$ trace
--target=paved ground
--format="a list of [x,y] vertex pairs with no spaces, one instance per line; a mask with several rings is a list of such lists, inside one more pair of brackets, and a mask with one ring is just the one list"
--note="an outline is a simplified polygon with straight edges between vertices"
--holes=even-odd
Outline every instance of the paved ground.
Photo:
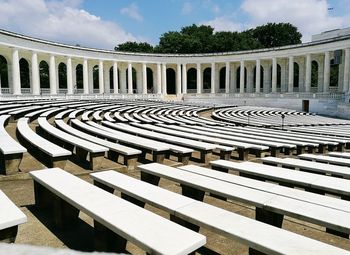
[[[43,164],[28,153],[24,157],[20,166],[21,172],[13,176],[0,176],[0,189],[4,191],[21,209],[28,216],[28,223],[21,225],[19,231],[16,243],[21,244],[30,244],[42,246],[65,248],[69,248],[84,251],[92,251],[93,235],[92,220],[81,212],[80,216],[81,222],[76,228],[62,231],[54,227],[51,219],[46,212],[38,211],[35,207],[33,187],[33,183],[27,172],[45,168]],[[345,249],[350,250],[350,241],[346,239],[325,233],[325,229],[321,227],[303,222],[298,220],[287,217],[283,224],[283,228]],[[201,233],[207,236],[208,239],[207,246],[219,253],[224,254],[247,254],[247,247],[239,243],[219,235],[213,233],[205,229],[201,229]],[[254,208],[243,204],[232,201],[225,202],[205,195],[205,202],[254,219]],[[65,170],[78,176],[86,181],[91,182],[88,174],[92,172],[86,169],[76,162],[68,161]],[[138,170],[127,172],[123,166],[109,160],[105,159],[103,163],[103,169],[112,169],[119,171],[136,178],[140,178],[140,173]],[[181,191],[179,185],[170,181],[161,180],[160,186],[178,193]],[[132,244],[128,243],[127,250],[134,254],[145,254]],[[166,218],[169,218],[167,214],[162,211],[147,205],[146,208]],[[15,131],[15,126],[12,122],[6,129],[12,136],[16,138]],[[179,164],[171,160],[166,160],[166,164],[175,166]],[[207,117],[209,113],[202,114]],[[35,129],[35,123],[31,126]],[[189,162],[193,164],[199,164],[194,162]],[[217,155],[212,158],[217,159]]]

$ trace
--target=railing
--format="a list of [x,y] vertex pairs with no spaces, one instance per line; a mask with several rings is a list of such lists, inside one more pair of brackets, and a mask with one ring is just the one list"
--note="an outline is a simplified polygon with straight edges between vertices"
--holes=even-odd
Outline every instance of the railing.
[[100,90],[98,89],[93,89],[93,94],[99,94],[100,92]]
[[42,88],[41,87],[40,92],[42,95],[45,94],[50,94],[50,88]]
[[83,94],[84,93],[84,89],[76,89],[76,94]]
[[68,90],[66,89],[59,89],[58,93],[61,94],[67,94],[68,92]]
[[197,89],[187,89],[187,93],[190,94],[196,94],[197,93]]
[[218,88],[218,93],[225,93],[226,91],[226,89],[224,88],[220,88],[219,90]]
[[203,89],[202,93],[211,93],[211,89]]
[[1,94],[11,94],[11,92],[10,88],[1,88]]
[[31,89],[29,88],[21,88],[21,94],[31,94]]

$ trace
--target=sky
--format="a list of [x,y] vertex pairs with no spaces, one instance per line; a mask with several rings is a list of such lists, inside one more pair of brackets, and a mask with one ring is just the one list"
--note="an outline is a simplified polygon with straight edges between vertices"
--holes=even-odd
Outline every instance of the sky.
[[241,31],[271,22],[289,22],[296,26],[303,36],[301,41],[306,42],[311,41],[311,35],[338,28],[350,27],[350,0],[200,0],[0,0],[0,28],[26,35],[63,43],[103,49],[113,49],[116,45],[128,41],[148,42],[153,45],[158,44],[160,35],[169,31],[179,31],[182,27],[194,24],[199,25],[203,24],[212,26],[217,31]]

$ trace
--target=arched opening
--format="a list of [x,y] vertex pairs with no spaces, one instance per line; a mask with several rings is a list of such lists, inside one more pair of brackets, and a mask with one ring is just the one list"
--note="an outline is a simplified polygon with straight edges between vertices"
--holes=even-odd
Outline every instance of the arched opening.
[[294,70],[293,85],[293,90],[294,92],[298,92],[299,84],[299,66],[295,61],[294,64]]
[[207,68],[205,68],[203,72],[203,92],[205,93],[209,93],[211,89],[211,68],[209,67]]
[[2,88],[7,89],[9,88],[8,75],[8,64],[6,58],[1,55],[0,56],[0,91],[1,89]]
[[[260,66],[260,89],[264,88],[263,87],[264,79],[264,70],[262,66]],[[254,93],[256,90],[256,66],[255,66],[253,70],[253,74],[254,88],[255,88]]]
[[332,59],[331,58],[330,65],[330,87],[332,87],[334,88],[338,86],[339,78],[339,64],[334,61],[336,60]]
[[146,71],[147,73],[147,93],[152,93],[150,94],[154,93],[153,77],[153,72],[151,68],[147,67]]
[[[281,89],[281,67],[278,63],[277,65],[277,74],[276,85],[277,91],[280,91]],[[271,67],[271,82],[272,80],[272,65]]]
[[67,89],[67,69],[66,64],[61,62],[58,66],[58,75],[59,89]]
[[167,68],[166,70],[166,74],[167,94],[176,94],[176,75],[175,70],[171,68]]
[[219,89],[222,93],[223,92],[225,91],[226,83],[226,67],[222,67],[220,70],[219,77]]
[[50,88],[49,71],[49,66],[46,61],[41,61],[39,65],[40,83],[40,88],[42,89],[46,89]]
[[98,65],[95,65],[93,68],[93,90],[95,90],[94,93],[98,93],[99,87],[99,69]]
[[190,93],[196,93],[197,91],[197,70],[194,68],[190,68],[187,72],[187,92]]
[[[238,67],[236,71],[236,87],[237,91],[240,91],[240,73],[241,67]],[[244,91],[246,91],[247,85],[247,69],[245,66],[244,71]]]
[[82,64],[78,64],[76,67],[76,85],[75,89],[83,89],[84,85],[83,84],[83,66]]
[[[138,93],[137,88],[137,72],[135,68],[132,68],[132,85],[133,93]],[[128,69],[126,69],[126,83],[128,86]],[[126,87],[129,88],[129,86]]]
[[21,91],[24,93],[30,93],[30,83],[29,68],[29,64],[27,60],[23,58],[21,58],[19,62],[20,70],[20,77],[21,89],[26,89]]
[[317,61],[312,61],[311,66],[311,87],[313,88],[317,88],[318,86],[318,65]]

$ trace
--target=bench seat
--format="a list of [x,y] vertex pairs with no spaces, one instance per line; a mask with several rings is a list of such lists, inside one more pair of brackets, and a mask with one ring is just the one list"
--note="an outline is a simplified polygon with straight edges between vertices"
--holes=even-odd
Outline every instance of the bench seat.
[[298,155],[298,157],[305,160],[309,160],[313,161],[326,163],[330,164],[339,165],[343,166],[350,167],[350,159],[331,156],[318,155],[310,154],[300,154],[302,155]]
[[62,228],[74,227],[80,211],[82,211],[94,220],[95,240],[95,249],[105,251],[125,252],[126,241],[130,241],[150,254],[188,254],[198,249],[206,243],[206,239],[204,236],[194,232],[133,204],[128,202],[58,168],[47,169],[29,172],[34,180],[36,206],[42,208],[50,202],[59,201],[59,205],[54,212],[55,222],[59,222]]
[[27,222],[27,218],[26,215],[11,201],[0,189],[0,204],[1,208],[0,213],[0,242],[3,242],[10,243],[14,242],[18,231],[18,225],[22,224]]
[[330,254],[334,252],[347,253],[346,251],[340,249],[272,226],[222,209],[181,195],[136,179],[114,171],[104,171],[102,172],[89,174],[96,185],[112,192],[115,189],[122,192],[122,198],[128,199],[129,196],[135,199],[137,204],[142,206],[146,203],[161,209],[169,213],[171,218],[175,221],[180,218],[185,226],[188,221],[192,226],[192,230],[196,226],[203,227],[222,235],[231,238],[265,254],[277,255],[278,254],[295,254],[296,252],[300,255],[305,254]]

